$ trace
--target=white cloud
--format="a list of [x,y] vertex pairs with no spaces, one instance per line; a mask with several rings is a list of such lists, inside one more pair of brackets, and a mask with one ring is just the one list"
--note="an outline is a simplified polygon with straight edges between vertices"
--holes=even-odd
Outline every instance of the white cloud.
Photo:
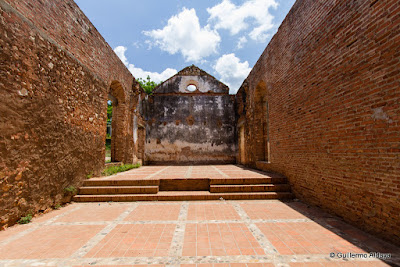
[[245,36],[243,36],[239,38],[236,48],[239,49],[243,48],[245,43],[247,43],[248,40],[247,39]]
[[126,66],[128,65],[128,61],[125,55],[125,53],[127,50],[127,48],[123,46],[116,46],[118,47],[114,48],[114,51],[120,59]]
[[186,61],[192,61],[199,62],[204,58],[216,53],[221,39],[217,31],[211,29],[209,25],[202,28],[200,25],[195,9],[188,9],[184,8],[178,15],[170,17],[166,26],[162,29],[147,31],[142,32],[151,38],[155,41],[155,45],[159,46],[163,50],[171,54],[175,54],[179,52],[182,54]]
[[135,78],[139,78],[146,79],[148,75],[149,77],[150,75],[151,80],[157,83],[161,82],[166,80],[177,73],[177,70],[169,68],[165,69],[162,73],[152,72],[146,71],[140,68],[136,68],[133,64],[129,64],[128,68]]
[[276,8],[278,5],[275,0],[251,0],[247,1],[240,6],[237,6],[229,0],[223,0],[221,3],[207,10],[210,15],[209,21],[215,21],[215,29],[228,29],[233,36],[243,30],[249,29],[249,23],[250,21],[254,23],[254,27],[249,34],[250,38],[259,42],[265,42],[270,35],[271,34],[266,33],[274,27],[272,14],[269,11],[270,8]]
[[251,70],[248,61],[240,62],[239,58],[235,56],[232,52],[231,54],[226,54],[220,57],[217,61],[214,67],[215,71],[220,75],[221,81],[227,84],[230,88],[230,93],[235,94],[238,90],[246,77],[247,77]]
[[136,79],[139,78],[146,79],[148,75],[149,77],[150,75],[151,80],[157,83],[161,82],[166,80],[177,73],[177,70],[169,68],[166,69],[161,73],[146,71],[140,68],[135,67],[134,64],[130,64],[125,55],[127,48],[123,46],[117,46],[114,50],[114,51],[121,60]]

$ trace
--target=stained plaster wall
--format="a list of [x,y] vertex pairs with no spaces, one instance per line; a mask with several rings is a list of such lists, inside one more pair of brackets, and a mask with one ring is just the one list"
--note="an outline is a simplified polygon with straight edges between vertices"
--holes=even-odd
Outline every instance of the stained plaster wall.
[[[191,66],[184,69],[155,89],[154,94],[147,99],[145,103],[147,125],[146,130],[146,141],[145,158],[148,163],[177,163],[181,164],[190,163],[235,163],[235,124],[234,97],[228,94],[228,87],[195,66]],[[196,91],[190,92],[187,88],[191,83],[197,87]]]

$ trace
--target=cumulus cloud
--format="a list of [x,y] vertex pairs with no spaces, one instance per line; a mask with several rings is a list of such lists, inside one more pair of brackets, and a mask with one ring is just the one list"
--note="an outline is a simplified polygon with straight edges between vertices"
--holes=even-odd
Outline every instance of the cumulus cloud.
[[248,36],[252,39],[259,42],[264,42],[271,35],[267,32],[274,27],[272,14],[269,11],[270,8],[277,8],[278,4],[275,0],[251,0],[247,1],[238,7],[229,0],[223,0],[221,3],[211,8],[206,9],[210,15],[209,21],[215,23],[215,29],[224,29],[229,30],[232,35],[238,34],[241,31],[249,28],[249,21],[255,26],[250,32]]
[[247,77],[251,70],[248,61],[240,62],[240,59],[233,53],[230,54],[226,54],[220,57],[216,62],[214,67],[215,71],[219,74],[221,81],[228,85],[230,88],[230,93],[235,94],[238,90],[246,77]]
[[149,77],[150,75],[151,80],[157,83],[161,82],[166,80],[177,73],[177,71],[178,70],[169,68],[165,69],[162,73],[152,72],[146,71],[140,68],[136,68],[133,64],[129,64],[128,68],[135,78],[139,78],[146,79],[148,75]]
[[169,68],[165,69],[162,73],[146,71],[140,68],[135,67],[134,64],[130,64],[128,60],[125,55],[127,48],[123,46],[117,46],[114,50],[114,51],[121,60],[136,79],[139,78],[146,79],[148,75],[149,77],[150,75],[151,80],[157,83],[161,82],[166,80],[177,73],[177,70]]
[[209,25],[201,28],[195,9],[188,9],[184,8],[178,15],[170,17],[167,24],[164,28],[160,29],[142,32],[147,36],[151,37],[154,42],[154,45],[158,46],[163,50],[171,54],[181,53],[186,61],[192,61],[199,62],[204,58],[216,53],[221,39],[217,31],[211,29]]
[[239,38],[236,48],[239,49],[243,48],[245,43],[247,43],[248,40],[247,39],[245,36],[243,36]]
[[126,66],[128,65],[128,61],[125,55],[125,53],[127,50],[127,48],[123,46],[116,46],[118,47],[114,48],[114,51],[120,59]]

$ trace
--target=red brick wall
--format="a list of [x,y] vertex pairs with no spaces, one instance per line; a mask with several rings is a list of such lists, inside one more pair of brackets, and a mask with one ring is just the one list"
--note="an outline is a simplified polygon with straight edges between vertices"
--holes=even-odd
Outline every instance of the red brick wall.
[[400,2],[396,0],[378,1],[322,1],[304,0],[297,1],[244,83],[237,96],[239,119],[245,130],[245,165],[256,166],[260,144],[267,149],[267,136],[266,123],[260,125],[260,118],[266,120],[262,109],[256,107],[257,103],[269,102],[269,121],[270,163],[258,163],[258,167],[284,173],[289,179],[296,196],[306,202],[320,206],[371,232],[378,234],[400,244],[400,51]]
[[132,162],[136,157],[137,145],[133,143],[133,119],[138,101],[139,87],[130,73],[97,31],[72,0],[46,0],[16,1],[0,1],[0,115],[0,227],[12,224],[22,216],[44,210],[61,202],[64,194],[64,188],[70,185],[78,186],[89,174],[98,174],[104,165],[104,148],[106,128],[106,106],[109,91],[119,90],[120,103],[118,117],[122,123],[118,125],[119,161]]

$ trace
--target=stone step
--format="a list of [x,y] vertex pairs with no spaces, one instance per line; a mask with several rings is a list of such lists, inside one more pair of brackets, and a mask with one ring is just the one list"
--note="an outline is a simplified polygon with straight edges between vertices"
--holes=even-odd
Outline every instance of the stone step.
[[158,186],[160,182],[159,179],[108,179],[88,179],[90,180],[85,180],[83,184],[84,187],[93,186]]
[[211,178],[210,181],[210,185],[245,185],[264,184],[282,184],[287,183],[287,179],[286,178],[282,176],[283,177],[276,176],[278,177],[263,177],[235,178]]
[[256,184],[252,185],[210,185],[210,192],[213,193],[219,193],[238,192],[273,192],[271,191],[280,192],[290,192],[290,185],[288,184]]
[[79,194],[82,195],[98,195],[113,194],[111,195],[118,194],[156,194],[158,191],[159,186],[86,186],[88,187],[83,187],[79,188]]
[[211,193],[208,191],[160,191],[156,194],[126,194],[104,195],[78,195],[74,196],[73,200],[77,202],[107,202],[111,201],[116,202],[145,201],[173,201],[196,200],[217,200],[221,199],[228,200],[236,200],[259,199],[291,199],[295,196],[289,192],[263,192],[241,193]]

